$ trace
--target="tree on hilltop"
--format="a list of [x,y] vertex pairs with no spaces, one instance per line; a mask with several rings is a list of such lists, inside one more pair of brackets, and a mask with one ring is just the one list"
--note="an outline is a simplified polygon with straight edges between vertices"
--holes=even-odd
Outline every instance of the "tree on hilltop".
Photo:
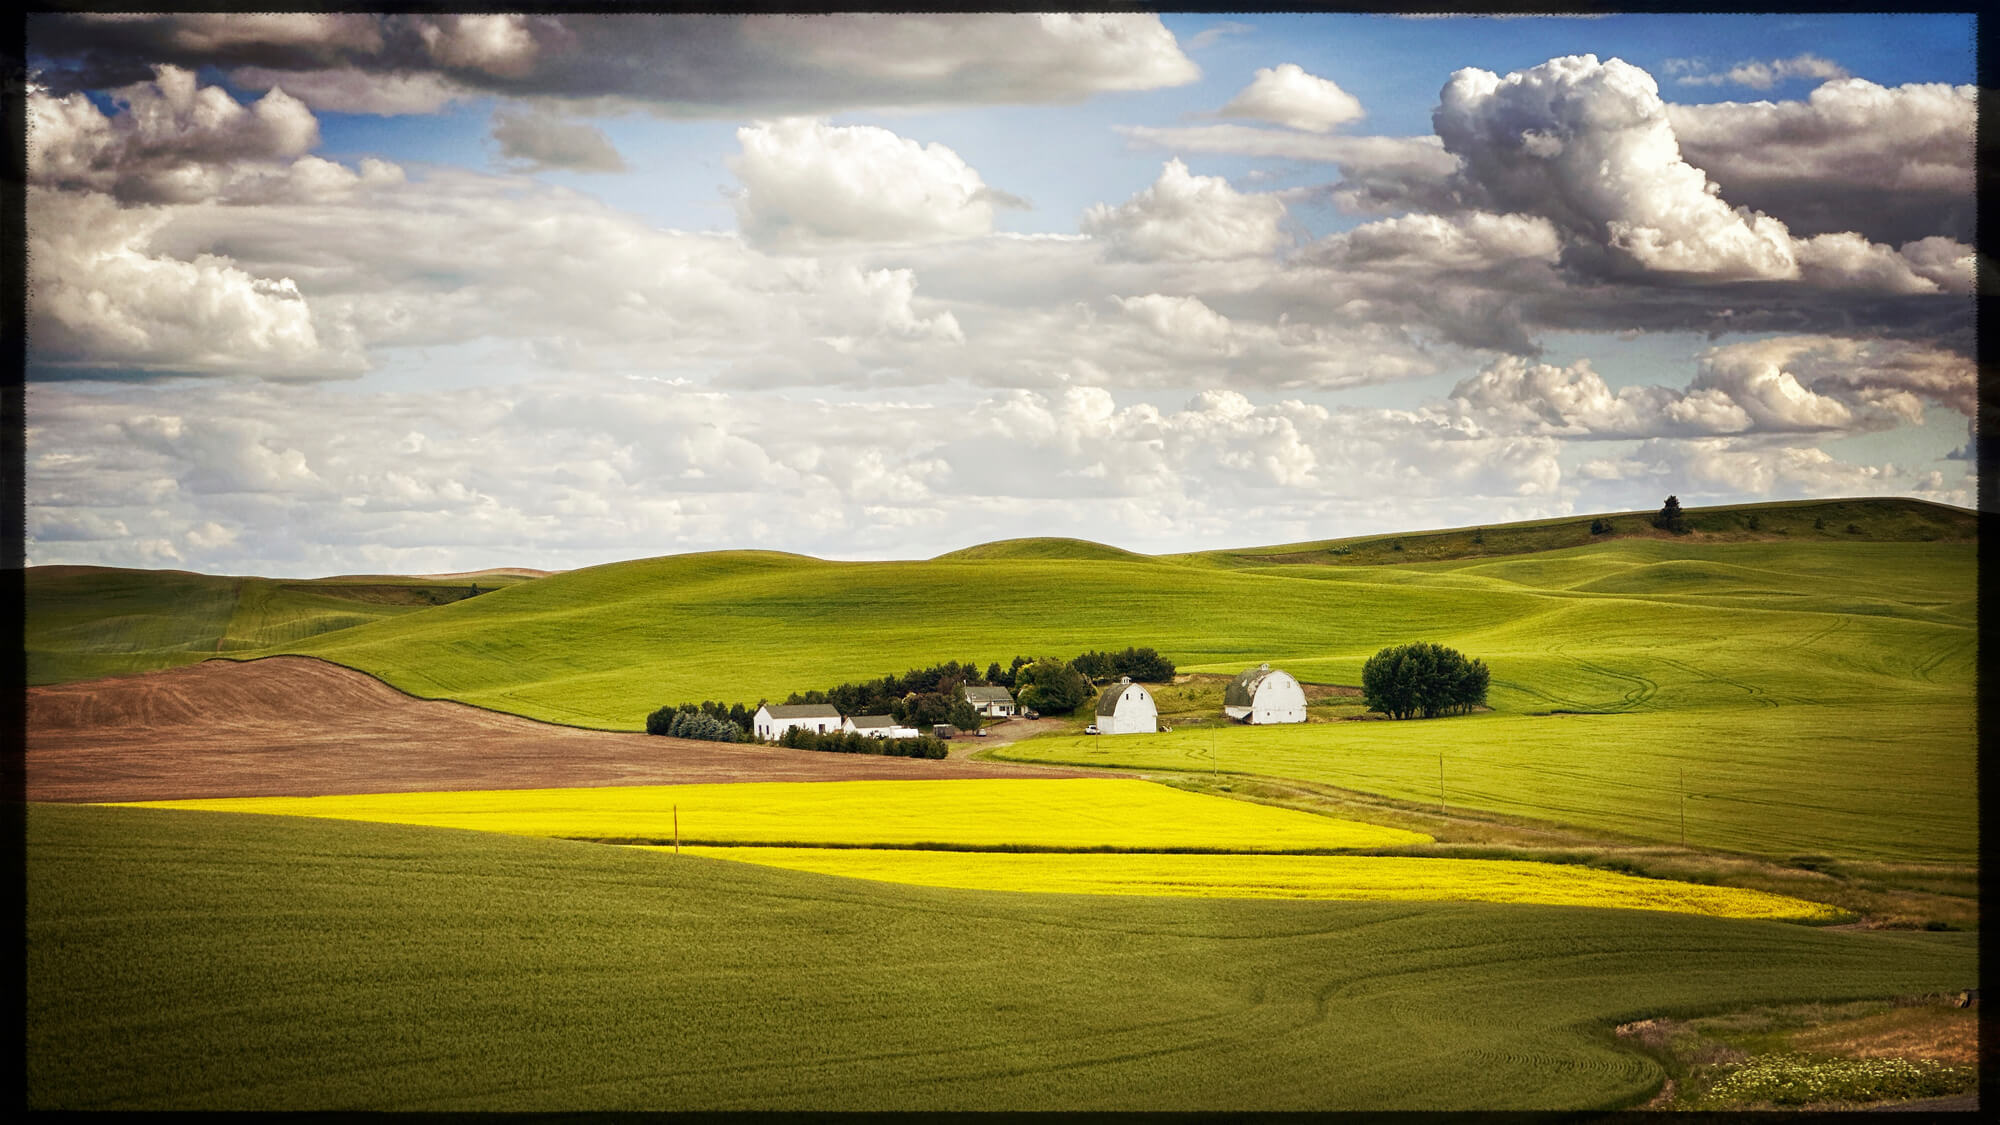
[[1662,508],[1652,519],[1652,525],[1657,528],[1683,534],[1687,529],[1678,496],[1668,495]]

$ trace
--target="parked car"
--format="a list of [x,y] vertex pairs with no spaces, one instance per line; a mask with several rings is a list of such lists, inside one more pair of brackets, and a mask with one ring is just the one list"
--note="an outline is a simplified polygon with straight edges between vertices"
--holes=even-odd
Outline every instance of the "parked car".
[[1021,712],[1022,717],[1029,720],[1036,720],[1041,717],[1037,711],[1030,709],[1026,709]]
[[1087,726],[1084,732],[1087,735],[1096,735],[1100,734],[1100,730],[1096,725],[1092,724],[1092,725]]

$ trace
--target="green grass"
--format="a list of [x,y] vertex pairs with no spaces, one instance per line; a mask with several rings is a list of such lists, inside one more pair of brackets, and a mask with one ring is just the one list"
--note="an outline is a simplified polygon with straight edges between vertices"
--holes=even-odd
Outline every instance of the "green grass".
[[259,650],[447,603],[466,596],[475,580],[483,590],[523,581],[503,574],[450,582],[394,577],[304,580],[286,580],[78,566],[30,567],[25,573],[27,609],[24,634],[30,684],[45,684],[148,671],[195,662],[221,654]]
[[[1226,566],[1259,566],[1281,561],[1342,565],[1395,563],[1514,555],[1634,538],[1690,542],[1972,541],[1977,535],[1977,514],[1971,511],[1908,498],[1848,498],[1683,508],[1685,531],[1679,534],[1650,526],[1654,510],[1582,515],[1535,521],[1332,539],[1260,547],[1218,550],[1170,557]],[[1610,522],[1611,531],[1594,535],[1589,528],[1598,518]]]
[[1615,1040],[1613,1025],[1655,1014],[1690,1016],[1761,1004],[1854,999],[1957,988],[1977,972],[1971,935],[1833,931],[1636,911],[1484,904],[1393,904],[1060,896],[893,886],[573,842],[300,818],[37,805],[27,811],[26,1092],[30,1108],[550,1110],[647,1109],[1590,1109],[1643,1102],[1663,1079],[1659,1064]]
[[[634,561],[574,571],[349,627],[334,627],[322,587],[235,598],[223,622],[220,593],[175,602],[164,637],[130,641],[150,619],[134,609],[107,616],[80,594],[61,600],[30,592],[30,664],[44,680],[50,661],[140,662],[295,652],[362,669],[405,691],[581,726],[635,731],[658,705],[707,699],[747,703],[934,663],[1153,645],[1188,670],[1230,675],[1266,659],[1310,682],[1356,684],[1365,659],[1386,644],[1430,639],[1483,659],[1492,670],[1492,715],[1409,724],[1346,724],[1224,748],[1226,768],[1420,799],[1435,796],[1436,754],[1447,756],[1447,801],[1470,807],[1614,829],[1645,840],[1678,840],[1680,770],[1687,770],[1689,843],[1760,853],[1964,860],[1973,853],[1977,553],[1967,513],[1913,501],[1874,499],[1688,510],[1698,527],[1758,516],[1764,530],[1596,537],[1578,545],[1509,555],[1419,551],[1412,535],[1397,565],[1322,565],[1300,546],[1151,559],[1068,540],[1014,540],[923,562],[840,563],[769,552],[723,552]],[[1035,743],[1010,752],[1043,760],[1103,762],[1137,744]],[[1523,550],[1549,547],[1569,520],[1485,529],[1486,551],[1513,535]],[[1188,743],[1174,743],[1119,763],[1154,768],[1203,768]]]

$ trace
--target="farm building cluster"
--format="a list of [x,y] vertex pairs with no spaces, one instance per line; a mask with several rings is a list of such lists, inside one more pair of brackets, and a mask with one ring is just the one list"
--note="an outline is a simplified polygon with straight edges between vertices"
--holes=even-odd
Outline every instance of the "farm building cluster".
[[[1306,718],[1306,700],[1302,686],[1292,675],[1265,662],[1238,675],[1224,691],[1224,715],[1247,724],[1302,723]],[[753,733],[760,739],[775,740],[794,727],[814,734],[845,733],[884,738],[913,738],[927,732],[899,724],[891,715],[843,716],[833,705],[822,703],[759,706],[753,720]],[[1152,694],[1142,685],[1122,676],[1119,682],[1105,688],[1097,702],[1092,732],[1103,734],[1152,733],[1159,730],[1158,709]],[[976,713],[985,718],[1009,718],[1017,713],[1013,693],[1001,686],[964,685],[960,691]]]

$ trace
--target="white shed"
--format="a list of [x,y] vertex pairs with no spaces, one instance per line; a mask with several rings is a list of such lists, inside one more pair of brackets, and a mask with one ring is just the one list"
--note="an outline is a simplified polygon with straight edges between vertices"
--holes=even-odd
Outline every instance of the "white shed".
[[1300,683],[1288,673],[1265,663],[1242,672],[1225,690],[1224,711],[1228,717],[1252,724],[1299,723],[1306,720],[1306,700]]
[[871,716],[851,716],[845,719],[842,726],[843,732],[881,738],[918,738],[922,732],[913,727],[899,725],[891,715],[875,715]]
[[815,733],[837,732],[842,729],[842,718],[837,709],[830,704],[767,705],[759,707],[753,719],[753,730],[757,737],[768,740],[777,739],[788,729],[796,727]]
[[1152,696],[1143,686],[1133,683],[1129,677],[1121,677],[1120,682],[1105,689],[1096,706],[1096,724],[1102,734],[1152,733],[1158,730],[1157,708]]

